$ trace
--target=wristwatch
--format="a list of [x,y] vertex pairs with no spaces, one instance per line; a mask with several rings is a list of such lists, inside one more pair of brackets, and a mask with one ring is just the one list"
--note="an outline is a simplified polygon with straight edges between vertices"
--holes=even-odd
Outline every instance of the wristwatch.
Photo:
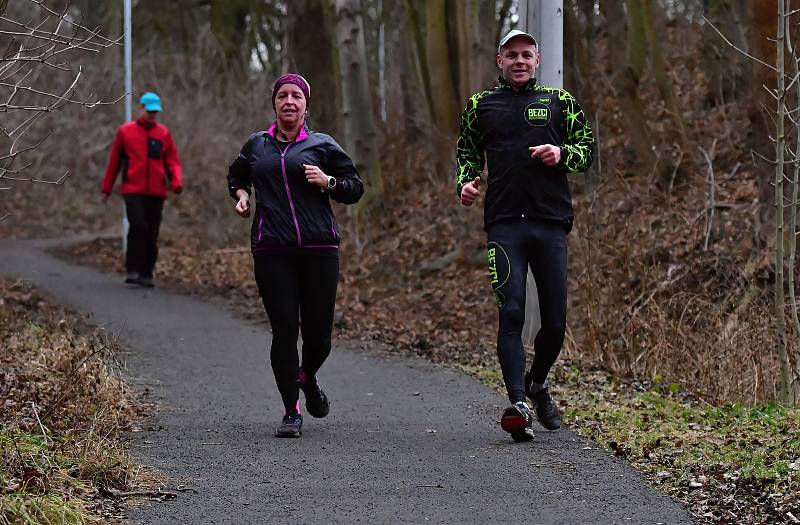
[[334,189],[336,186],[337,182],[335,178],[329,175],[327,185],[327,189],[330,190]]

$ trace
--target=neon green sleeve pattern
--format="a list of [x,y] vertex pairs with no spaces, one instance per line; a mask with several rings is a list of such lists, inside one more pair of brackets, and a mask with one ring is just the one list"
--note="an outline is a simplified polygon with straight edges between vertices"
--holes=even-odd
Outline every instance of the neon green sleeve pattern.
[[583,110],[575,98],[565,90],[559,90],[559,99],[564,103],[563,118],[563,129],[566,139],[563,148],[564,157],[561,162],[567,172],[573,173],[586,171],[592,164],[595,142],[592,130]]
[[457,142],[457,156],[456,177],[457,193],[459,197],[463,186],[481,175],[485,162],[485,155],[483,142],[477,121],[477,108],[479,100],[492,91],[484,91],[471,96],[462,115]]

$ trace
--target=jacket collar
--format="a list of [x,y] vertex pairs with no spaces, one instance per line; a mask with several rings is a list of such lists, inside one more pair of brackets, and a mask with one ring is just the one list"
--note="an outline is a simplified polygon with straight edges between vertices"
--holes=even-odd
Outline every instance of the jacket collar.
[[[297,137],[296,137],[294,142],[299,142],[308,138],[309,137],[308,128],[304,122]],[[267,133],[272,138],[277,140],[275,136],[275,133],[277,129],[277,121],[274,121],[270,127],[268,128]]]
[[157,122],[146,119],[141,116],[136,119],[136,123],[147,130],[149,130],[153,128],[157,125]]
[[[532,77],[524,87],[519,91],[535,91],[538,89],[539,85],[536,78]],[[512,85],[501,75],[498,78],[498,87],[502,89],[514,89]]]

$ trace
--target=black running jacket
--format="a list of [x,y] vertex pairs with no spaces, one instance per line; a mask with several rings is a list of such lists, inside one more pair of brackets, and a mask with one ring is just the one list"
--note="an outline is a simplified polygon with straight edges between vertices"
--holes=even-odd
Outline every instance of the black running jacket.
[[[337,248],[340,240],[338,227],[329,199],[346,204],[356,203],[363,194],[363,184],[352,161],[330,135],[302,129],[296,140],[288,145],[281,143],[282,149],[274,136],[275,123],[269,129],[251,135],[238,156],[229,167],[228,188],[230,194],[235,200],[237,190],[244,189],[250,194],[254,186],[256,204],[251,233],[251,246],[254,254],[289,249]],[[336,177],[336,186],[331,190],[324,190],[306,180],[303,164],[318,166],[326,175]]]
[[[501,76],[495,89],[474,94],[469,100],[462,116],[457,145],[456,185],[459,197],[463,186],[481,175],[485,162],[488,166],[488,187],[485,198],[484,225],[486,229],[495,221],[511,218],[532,218],[567,222],[571,224],[574,214],[566,173],[586,171],[591,165],[594,146],[592,130],[580,105],[568,91],[541,86],[532,78],[527,85],[517,91]],[[529,146],[551,144],[561,147],[561,159],[557,166],[547,167],[539,158],[531,158]]]

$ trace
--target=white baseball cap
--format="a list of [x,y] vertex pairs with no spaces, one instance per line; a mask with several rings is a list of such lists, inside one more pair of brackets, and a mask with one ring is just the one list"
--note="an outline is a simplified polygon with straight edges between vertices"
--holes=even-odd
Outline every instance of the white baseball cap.
[[520,36],[528,39],[532,44],[538,48],[538,44],[535,38],[530,34],[520,30],[515,29],[508,32],[500,41],[498,45],[498,55],[502,47],[506,44],[513,38]]

